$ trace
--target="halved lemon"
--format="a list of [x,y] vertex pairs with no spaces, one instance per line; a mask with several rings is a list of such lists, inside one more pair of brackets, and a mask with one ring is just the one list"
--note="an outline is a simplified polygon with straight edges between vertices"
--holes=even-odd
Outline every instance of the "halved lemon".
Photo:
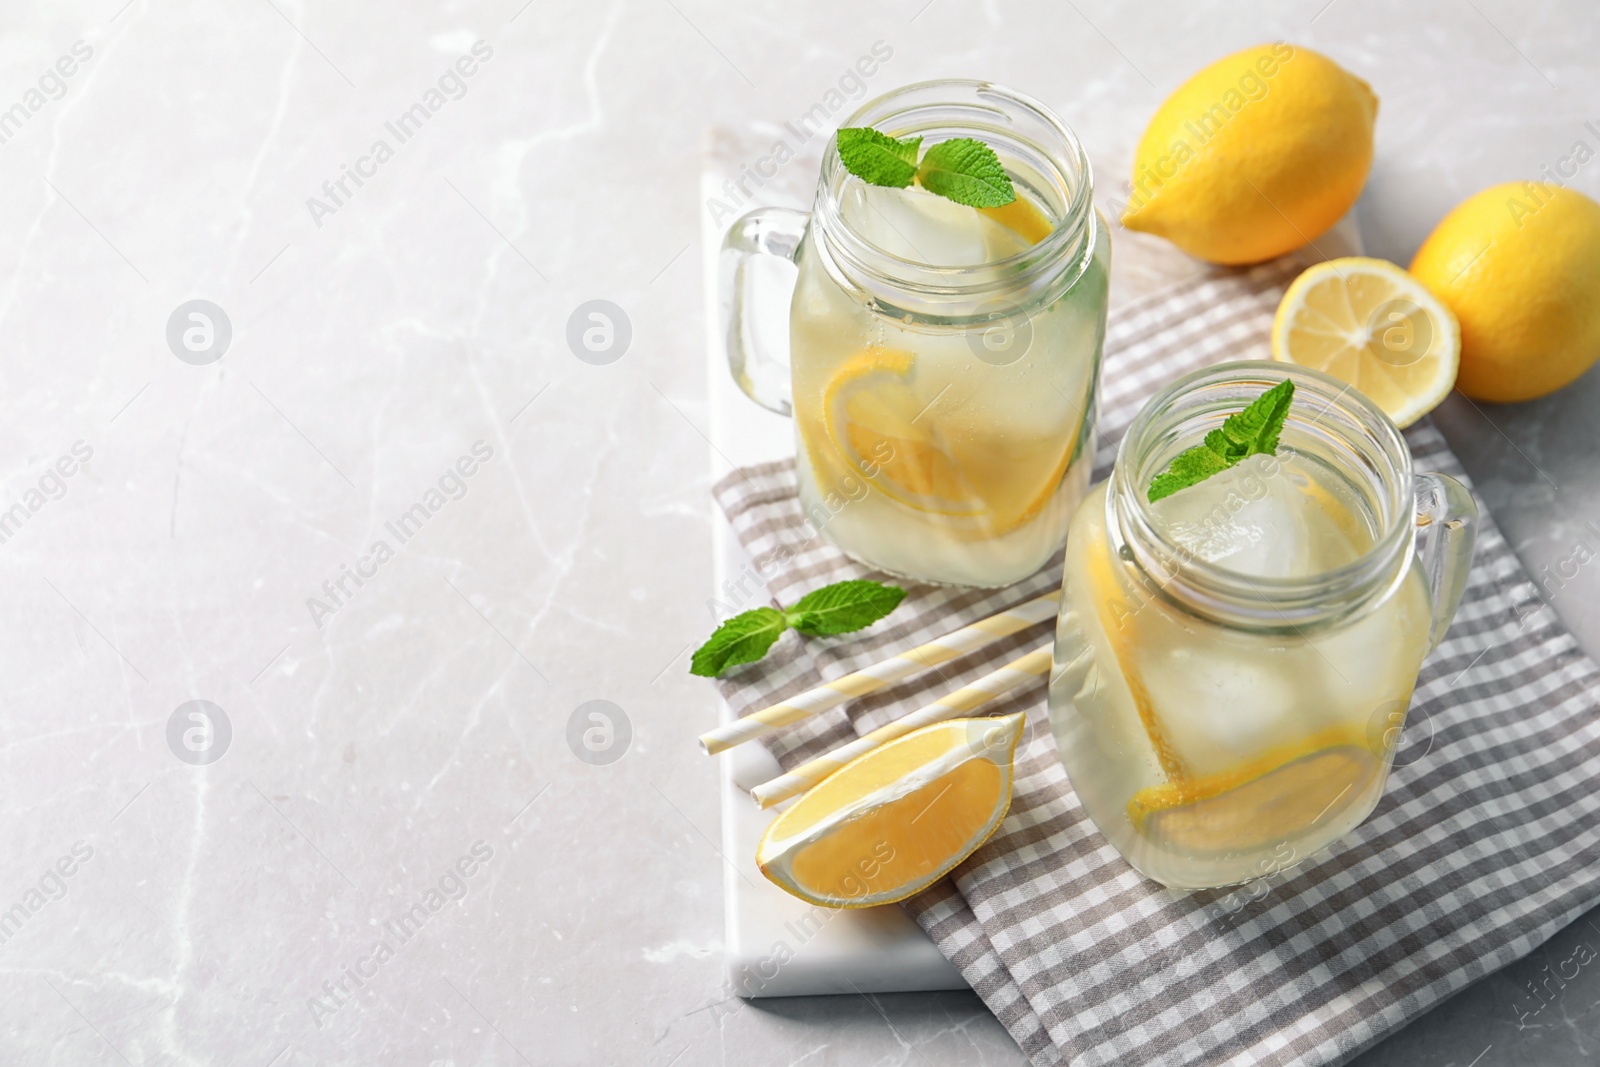
[[756,863],[764,875],[785,891],[814,905],[833,908],[860,908],[902,900],[934,884],[995,832],[1011,803],[1014,751],[1023,731],[1024,716],[1019,713],[1003,717],[955,719],[922,727],[858,757],[812,788],[772,823],[757,848]]
[[1458,323],[1451,311],[1405,270],[1385,260],[1349,256],[1312,265],[1291,284],[1279,306],[1272,329],[1272,357],[1327,372],[1361,390],[1403,429],[1435,408],[1453,388],[1459,364],[1460,339]]
[[1341,725],[1265,753],[1225,772],[1166,783],[1137,792],[1128,804],[1128,814],[1136,829],[1157,843],[1191,853],[1222,854],[1262,847],[1297,836],[1361,798],[1380,769],[1380,755],[1368,746],[1365,729]]

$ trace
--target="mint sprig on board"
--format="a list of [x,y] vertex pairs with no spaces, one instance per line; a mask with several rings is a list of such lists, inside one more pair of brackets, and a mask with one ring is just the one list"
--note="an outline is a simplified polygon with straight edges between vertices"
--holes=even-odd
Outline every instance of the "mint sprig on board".
[[1165,470],[1154,477],[1147,493],[1151,504],[1234,466],[1249,456],[1259,454],[1275,455],[1281,433],[1294,393],[1293,380],[1285,380],[1265,392],[1242,411],[1229,416],[1220,427],[1207,434],[1202,444],[1188,449],[1173,458]]
[[761,660],[787,628],[808,636],[831,636],[863,629],[891,613],[907,595],[904,589],[869,580],[847,580],[813,590],[788,608],[759,607],[726,619],[691,657],[691,674],[704,677],[716,677],[731,667]]
[[1015,189],[993,149],[974,138],[954,138],[931,146],[918,164],[922,136],[896,139],[871,128],[845,128],[838,130],[837,143],[840,158],[847,171],[869,184],[902,189],[915,182],[931,192],[972,208],[1002,207],[1016,200]]

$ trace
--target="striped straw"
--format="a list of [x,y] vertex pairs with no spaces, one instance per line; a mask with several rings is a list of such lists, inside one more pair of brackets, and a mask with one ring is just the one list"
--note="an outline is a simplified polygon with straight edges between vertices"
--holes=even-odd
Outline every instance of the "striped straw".
[[1052,649],[1048,645],[1013,661],[934,703],[908,714],[798,768],[752,789],[751,794],[759,807],[766,808],[809,789],[850,761],[887,742],[926,725],[958,717],[1049,671],[1052,660]]
[[714,755],[745,742],[765,735],[776,729],[836,707],[849,699],[871,693],[920,671],[942,664],[1033,625],[1053,618],[1058,610],[1059,588],[993,616],[978,621],[890,659],[816,687],[797,696],[721,726],[702,735],[699,740],[704,752]]

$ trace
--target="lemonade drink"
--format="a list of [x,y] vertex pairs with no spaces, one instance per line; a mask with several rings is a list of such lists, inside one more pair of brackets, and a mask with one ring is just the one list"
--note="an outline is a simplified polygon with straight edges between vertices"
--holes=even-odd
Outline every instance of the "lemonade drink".
[[799,493],[811,521],[854,556],[882,570],[923,580],[983,586],[1007,585],[1037,570],[1060,547],[1072,511],[1086,489],[1093,448],[1092,411],[1104,331],[1110,247],[1104,221],[1095,216],[1075,256],[1051,286],[1017,287],[1018,260],[1052,234],[1059,221],[1019,183],[1019,199],[1003,209],[973,209],[917,189],[887,189],[855,183],[840,194],[839,218],[881,253],[922,266],[960,271],[962,291],[945,294],[929,306],[895,313],[856,286],[811,244],[802,246],[790,328]]
[[[1345,835],[1364,819],[1380,798],[1419,667],[1455,606],[1436,604],[1423,563],[1415,553],[1409,462],[1397,431],[1388,444],[1395,485],[1370,475],[1384,449],[1349,447],[1329,427],[1308,421],[1320,399],[1286,424],[1278,456],[1259,455],[1152,504],[1133,495],[1165,455],[1192,443],[1214,420],[1187,431],[1171,419],[1165,429],[1131,430],[1112,480],[1091,491],[1071,522],[1049,700],[1052,729],[1072,784],[1093,822],[1138,870],[1166,885],[1183,888],[1219,887],[1276,872]],[[1130,449],[1156,455],[1156,463],[1134,461]]]

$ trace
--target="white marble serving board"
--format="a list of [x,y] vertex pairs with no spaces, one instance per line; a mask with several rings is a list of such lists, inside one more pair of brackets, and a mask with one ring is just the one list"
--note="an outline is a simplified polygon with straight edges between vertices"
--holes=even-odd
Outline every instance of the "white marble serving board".
[[[721,848],[724,855],[725,939],[728,980],[738,996],[766,997],[834,993],[915,991],[966,988],[965,980],[898,905],[850,911],[815,909],[781,891],[762,876],[753,862],[757,843],[778,810],[760,811],[748,795],[748,788],[780,773],[777,762],[758,741],[719,756],[722,824]],[[717,307],[716,253],[724,229],[702,212],[708,352],[709,428],[714,479],[739,466],[787,457],[794,452],[790,420],[765,411],[742,394],[728,373]],[[750,561],[719,512],[712,520],[714,593],[746,573]],[[775,313],[759,317],[781,327],[787,311],[780,264],[766,289],[776,302]],[[703,181],[706,197],[714,196],[722,181],[708,174]],[[719,718],[725,721],[734,715],[726,703],[717,698]],[[768,203],[790,202],[775,196]]]

